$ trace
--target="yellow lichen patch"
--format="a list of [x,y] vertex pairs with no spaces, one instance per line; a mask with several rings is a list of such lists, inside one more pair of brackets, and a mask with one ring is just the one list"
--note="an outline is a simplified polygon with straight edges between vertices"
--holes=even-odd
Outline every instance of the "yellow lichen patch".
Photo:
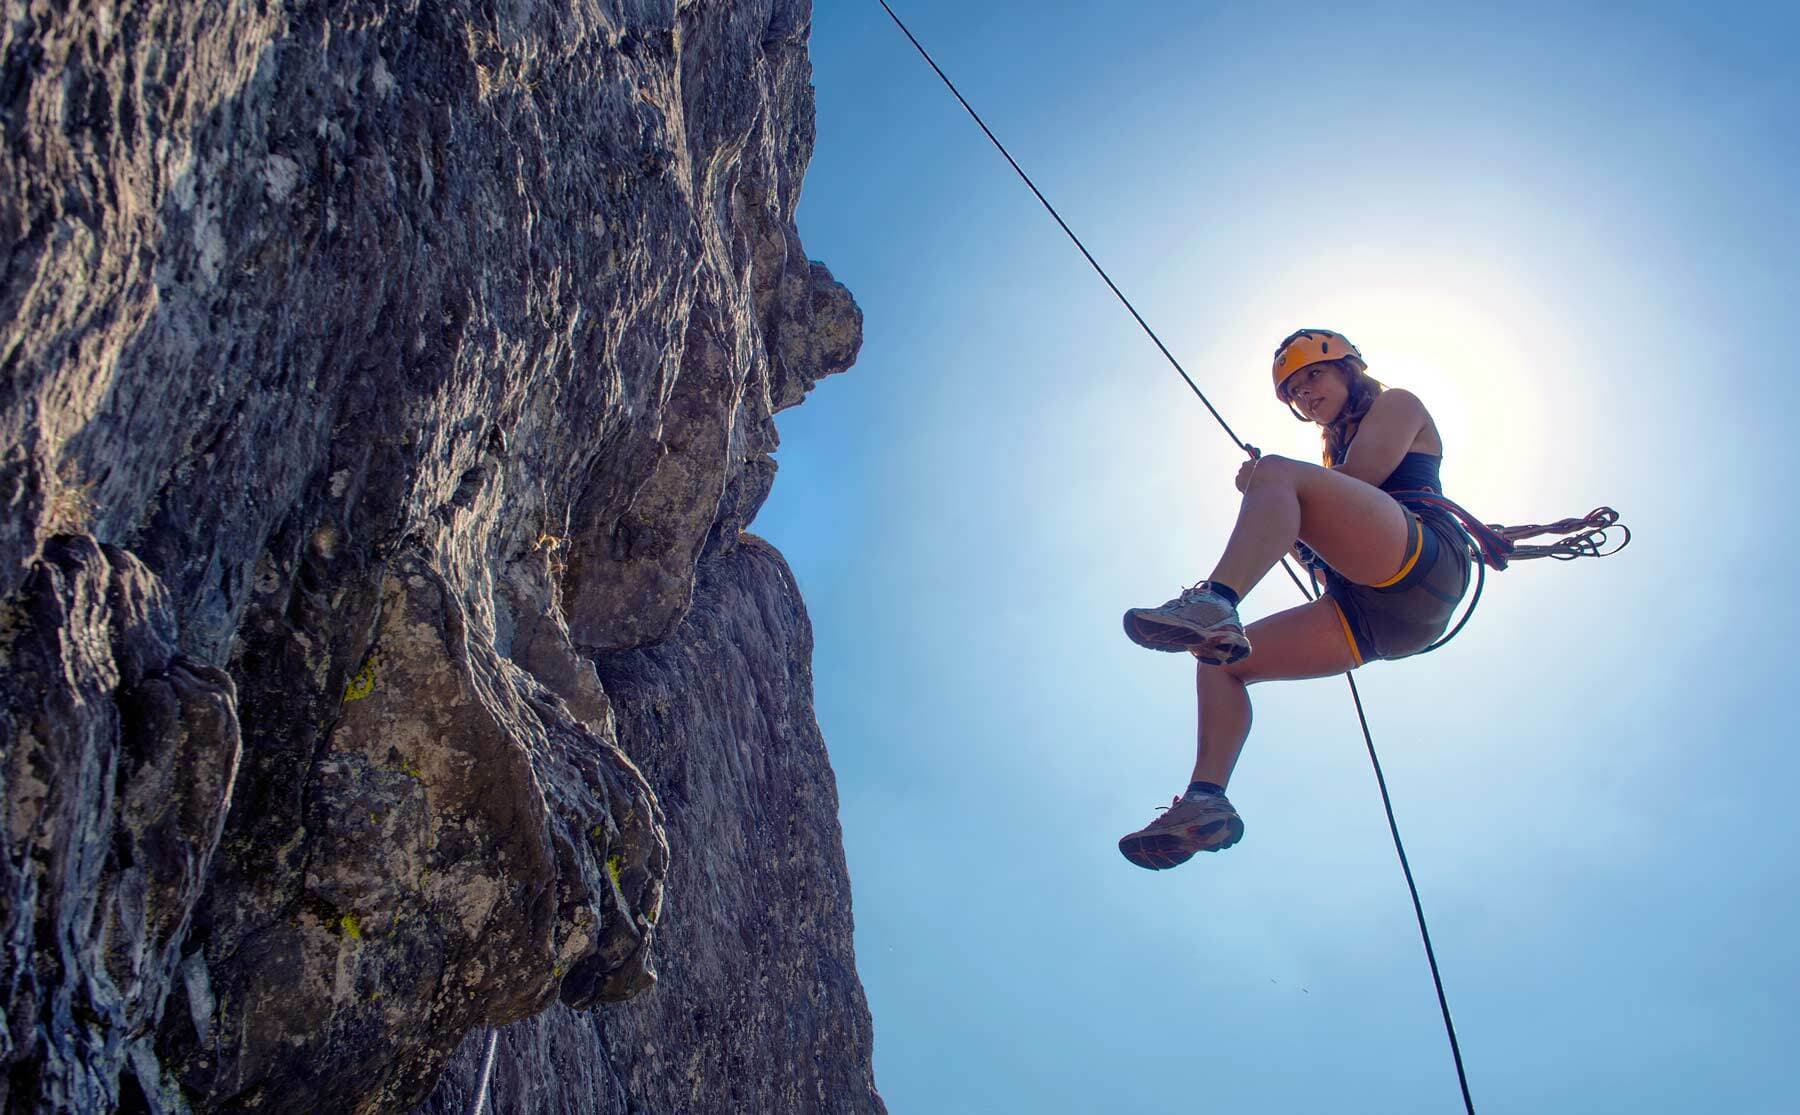
[[372,655],[348,684],[344,698],[346,702],[360,700],[370,695],[376,687],[376,660]]
[[346,913],[340,919],[340,927],[345,936],[353,940],[360,940],[362,936],[362,928],[359,921],[354,914]]
[[95,486],[92,481],[82,481],[73,462],[65,462],[56,470],[52,482],[47,486],[50,492],[44,512],[43,524],[48,533],[84,533],[89,529],[97,506],[93,495]]
[[614,886],[622,889],[621,881],[623,865],[622,857],[615,854],[607,859],[606,868]]

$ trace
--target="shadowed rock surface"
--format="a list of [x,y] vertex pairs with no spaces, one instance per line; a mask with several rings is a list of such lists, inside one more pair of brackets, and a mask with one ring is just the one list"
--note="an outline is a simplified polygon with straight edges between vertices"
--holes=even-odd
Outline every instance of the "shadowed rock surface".
[[[794,580],[778,554],[763,541],[748,538],[742,546],[704,561],[694,608],[674,638],[653,648],[604,657],[600,672],[619,718],[622,744],[638,761],[662,803],[671,852],[667,883],[671,896],[708,895],[707,902],[670,901],[658,928],[659,985],[655,992],[603,1012],[578,1012],[559,1007],[501,1029],[488,1098],[494,1111],[605,1114],[629,1112],[882,1112],[868,1063],[872,1030],[851,953],[850,889],[836,820],[838,800],[811,704],[811,633]],[[423,1113],[456,1115],[469,1110],[488,1046],[485,1031],[470,1035]]]
[[239,756],[239,728],[230,676],[177,653],[168,596],[139,562],[119,550],[74,537],[51,542],[0,620],[0,662],[6,670],[0,712],[7,748],[4,771],[7,858],[0,865],[4,904],[9,1109],[71,1111],[108,1110],[127,1060],[156,1064],[145,1039],[174,981],[183,937],[226,815]]
[[472,1089],[467,1049],[504,1026],[495,1088],[554,1087],[542,1110],[882,1110],[871,1081],[869,1021],[852,961],[848,899],[830,768],[810,710],[810,634],[791,578],[772,549],[740,539],[774,481],[775,413],[856,358],[862,318],[848,292],[803,252],[792,220],[814,134],[804,1],[243,3],[8,7],[0,43],[0,789],[5,807],[0,1004],[0,1106],[7,1111],[407,1111]]

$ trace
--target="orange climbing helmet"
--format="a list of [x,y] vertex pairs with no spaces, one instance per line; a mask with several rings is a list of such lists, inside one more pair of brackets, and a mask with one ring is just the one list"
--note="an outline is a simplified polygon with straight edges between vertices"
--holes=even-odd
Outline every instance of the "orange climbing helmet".
[[1277,398],[1283,398],[1282,385],[1292,375],[1311,364],[1348,358],[1354,360],[1359,370],[1367,367],[1357,347],[1340,333],[1321,329],[1305,329],[1291,334],[1277,349],[1273,362],[1273,379]]

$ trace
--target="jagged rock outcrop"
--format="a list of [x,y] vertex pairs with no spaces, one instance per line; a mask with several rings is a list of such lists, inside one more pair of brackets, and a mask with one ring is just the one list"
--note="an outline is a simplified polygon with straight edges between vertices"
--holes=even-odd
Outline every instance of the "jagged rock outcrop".
[[[671,852],[667,883],[672,896],[709,896],[706,901],[672,901],[658,929],[659,985],[655,993],[598,1013],[555,1008],[500,1030],[488,1097],[494,1111],[621,1115],[629,1111],[700,1113],[883,1111],[870,1071],[871,1028],[851,955],[850,891],[837,820],[837,796],[811,703],[811,631],[793,578],[774,548],[754,538],[704,561],[694,608],[674,638],[653,648],[603,657],[600,671],[621,725],[621,743],[639,763],[662,803]],[[487,1033],[473,1032],[422,1115],[461,1115],[469,1110],[488,1048]]]
[[[775,413],[854,360],[861,317],[847,291],[803,252],[792,220],[813,137],[805,0],[567,0],[151,3],[9,7],[0,40],[0,729],[4,729],[0,1093],[4,1110],[405,1111],[425,1103],[465,1036],[545,1015],[598,1035],[667,1023],[661,1054],[609,1060],[625,1110],[689,1110],[658,1074],[678,1064],[694,1094],[730,1094],[704,1028],[677,994],[652,1008],[655,964],[687,973],[717,962],[711,925],[763,925],[767,964],[824,981],[803,1007],[780,985],[738,984],[732,1020],[762,1035],[754,1055],[824,1089],[744,1099],[749,1108],[876,1111],[827,763],[810,718],[798,596],[764,571],[695,603],[696,567],[779,566],[763,547],[738,541],[774,481]],[[810,795],[802,808],[762,781],[735,804],[805,819],[785,840],[809,895],[832,894],[833,916],[732,906],[761,896],[763,859],[733,860],[734,886],[679,892],[690,816],[672,775],[718,747],[724,731]],[[685,620],[717,658],[655,683],[735,696],[670,732],[640,678]],[[732,591],[782,597],[785,620],[744,626]],[[825,1061],[792,1044],[800,1033],[835,1044]],[[637,997],[615,1023],[592,1008]]]
[[4,732],[4,834],[8,855],[0,864],[5,955],[7,1095],[10,1110],[108,1111],[127,1064],[156,1064],[147,1036],[175,979],[182,941],[226,816],[239,757],[239,726],[230,676],[178,653],[168,596],[143,565],[124,552],[80,538],[52,541],[0,618],[0,732]]

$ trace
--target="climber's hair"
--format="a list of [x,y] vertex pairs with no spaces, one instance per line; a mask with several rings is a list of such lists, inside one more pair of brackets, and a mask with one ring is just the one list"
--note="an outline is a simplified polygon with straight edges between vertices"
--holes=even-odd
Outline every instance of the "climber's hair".
[[1343,461],[1358,426],[1377,396],[1385,389],[1380,381],[1369,375],[1360,361],[1351,358],[1332,362],[1344,371],[1347,383],[1348,397],[1345,407],[1336,419],[1321,430],[1324,464],[1329,467]]

